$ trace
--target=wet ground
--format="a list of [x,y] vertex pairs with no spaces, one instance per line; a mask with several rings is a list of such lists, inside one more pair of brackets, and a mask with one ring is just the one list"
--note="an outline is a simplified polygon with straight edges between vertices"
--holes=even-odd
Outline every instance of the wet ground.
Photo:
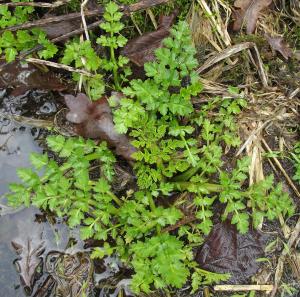
[[[86,251],[86,246],[79,238],[78,230],[69,230],[63,222],[43,214],[39,210],[32,207],[28,209],[24,208],[17,209],[5,208],[5,194],[9,190],[8,185],[13,182],[18,182],[17,168],[30,166],[29,155],[33,152],[42,152],[44,137],[48,132],[43,128],[53,121],[54,116],[58,109],[57,103],[53,94],[47,91],[28,91],[16,96],[8,91],[0,89],[0,289],[0,297],[23,297],[28,296],[41,297],[52,296],[49,291],[44,294],[41,289],[46,286],[49,275],[45,270],[45,263],[48,255],[54,254],[58,255],[67,253],[72,255]],[[121,288],[127,287],[129,283],[125,276],[120,276],[119,260],[112,257],[95,264],[95,282],[100,285],[93,296],[117,296]],[[22,279],[22,274],[18,269],[26,269],[27,262],[30,269],[34,268],[38,272],[30,285],[31,280],[26,276]],[[21,247],[22,253],[18,254],[17,247]],[[111,279],[111,285],[108,284],[107,279]],[[38,265],[39,258],[43,264]],[[115,278],[116,273],[121,277]],[[35,251],[40,249],[41,254]]]
[[[41,132],[39,128],[24,125],[14,120],[11,116],[21,116],[21,108],[29,102],[29,98],[25,95],[14,97],[8,95],[5,89],[0,92],[0,187],[1,203],[5,203],[5,193],[7,192],[9,183],[18,181],[16,170],[17,168],[30,166],[29,159],[30,152],[39,152],[43,149],[39,148],[38,142]],[[11,244],[11,241],[18,238],[27,233],[32,234],[33,229],[44,228],[49,229],[50,225],[34,222],[36,218],[35,215],[41,213],[33,208],[24,210],[11,214],[6,214],[0,217],[0,278],[1,296],[12,297],[26,296],[20,286],[20,281],[19,276],[13,263],[16,258],[16,254]],[[29,116],[30,106],[23,109],[22,114],[27,113]],[[40,107],[44,106],[43,102]]]

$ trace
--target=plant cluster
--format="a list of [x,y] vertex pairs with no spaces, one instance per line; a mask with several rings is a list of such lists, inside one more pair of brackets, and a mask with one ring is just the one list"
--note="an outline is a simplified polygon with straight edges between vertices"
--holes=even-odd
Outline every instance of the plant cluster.
[[[43,49],[37,52],[40,58],[48,59],[53,57],[58,52],[58,48],[52,43],[48,39],[46,34],[43,30],[36,28],[29,30],[18,30],[15,34],[10,31],[5,31],[0,37],[0,55],[4,52],[6,61],[10,62],[14,61],[19,52],[29,50],[33,48],[37,45],[42,45]],[[25,22],[27,22],[34,11],[34,8],[29,6],[17,6],[12,12],[7,5],[0,5],[0,28],[4,29],[10,26],[19,25]],[[21,2],[21,0],[15,0],[12,2]]]
[[[117,90],[121,90],[122,84],[127,81],[127,77],[131,74],[131,69],[127,67],[128,59],[120,55],[117,58],[116,51],[127,43],[127,39],[119,32],[124,28],[124,24],[120,21],[122,17],[122,13],[118,11],[119,9],[118,5],[113,2],[109,2],[106,6],[106,10],[103,16],[105,22],[101,23],[100,28],[107,34],[103,34],[94,41],[101,46],[108,49],[108,53],[107,57],[100,58],[93,47],[93,40],[80,41],[77,37],[66,45],[62,54],[61,63],[74,66],[79,69],[84,69],[91,72],[91,76],[81,76],[87,93],[91,99],[95,100],[100,98],[104,94],[106,85],[103,76],[112,73],[114,82],[113,88]],[[35,28],[28,30],[18,30],[14,33],[10,31],[5,31],[0,37],[0,55],[3,53],[7,62],[13,62],[20,52],[28,51],[38,45],[43,47],[38,53],[39,57],[47,60],[59,53],[57,46],[49,41],[45,32],[39,28]],[[7,27],[21,24],[28,21],[34,12],[34,8],[29,6],[27,7],[18,6],[12,10],[6,5],[0,5],[0,28],[3,29]],[[75,81],[79,81],[80,75],[74,73],[73,77]],[[13,2],[20,2],[20,0],[16,0]]]
[[[4,4],[0,6],[0,28],[3,29],[10,26],[19,25],[29,20],[30,15],[34,12],[34,8],[30,6],[17,6],[12,13],[8,6]],[[13,0],[14,3],[21,2],[21,0]],[[27,1],[32,3],[32,0]]]
[[[200,107],[200,111],[195,111],[190,98],[196,95],[201,91],[201,85],[194,69],[198,65],[194,56],[195,50],[191,42],[189,30],[186,23],[181,22],[171,30],[171,37],[164,39],[164,47],[156,51],[157,61],[145,64],[146,80],[132,80],[129,87],[122,89],[127,98],[121,100],[119,109],[115,111],[114,117],[117,130],[121,133],[128,132],[135,140],[131,143],[139,150],[133,155],[137,161],[134,168],[138,179],[137,182],[140,188],[148,191],[155,197],[166,196],[174,190],[187,191],[195,194],[194,204],[198,210],[197,217],[200,221],[199,229],[206,234],[210,231],[212,224],[211,218],[213,214],[211,207],[214,201],[218,200],[226,206],[223,215],[224,219],[229,218],[243,234],[248,231],[250,217],[247,204],[251,205],[255,228],[261,223],[264,217],[273,220],[281,213],[287,214],[292,212],[293,206],[287,194],[283,194],[280,185],[273,189],[273,178],[270,177],[248,189],[242,187],[246,180],[250,161],[246,158],[238,161],[236,169],[229,173],[222,169],[223,142],[228,146],[237,146],[240,140],[232,134],[236,131],[233,117],[246,104],[243,99],[234,100],[217,98],[209,104]],[[208,113],[219,106],[219,111],[214,119],[209,119]],[[187,76],[189,81],[187,86],[184,81]],[[236,92],[235,88],[231,88],[230,92]],[[184,116],[184,126],[180,123]],[[217,174],[218,178],[211,178]]]
[[[133,156],[135,160],[134,171],[137,178],[136,191],[129,191],[119,198],[113,190],[115,158],[104,142],[99,145],[92,141],[79,138],[65,138],[61,136],[48,136],[47,141],[49,148],[58,154],[59,161],[55,161],[46,155],[32,154],[31,161],[36,170],[19,169],[18,173],[23,183],[10,185],[12,193],[7,197],[12,205],[33,204],[45,210],[49,210],[61,217],[67,217],[68,224],[72,227],[79,225],[82,239],[92,238],[104,241],[103,246],[94,249],[91,257],[102,258],[115,252],[134,272],[131,285],[134,292],[150,292],[153,288],[182,287],[191,276],[193,290],[197,289],[200,284],[208,284],[225,280],[230,276],[203,271],[193,260],[193,246],[201,244],[203,236],[212,229],[215,203],[222,205],[222,218],[230,220],[240,232],[247,233],[250,223],[257,227],[264,219],[275,220],[279,214],[290,215],[293,211],[293,205],[288,195],[283,192],[280,183],[274,188],[272,176],[257,184],[247,187],[247,174],[250,161],[246,158],[237,161],[236,167],[230,172],[224,169],[222,158],[225,148],[235,147],[239,145],[234,118],[246,104],[245,99],[216,98],[207,103],[193,104],[192,99],[201,92],[202,86],[195,70],[197,63],[188,25],[181,21],[171,29],[170,36],[164,40],[164,46],[156,51],[156,61],[144,65],[147,80],[133,79],[124,88],[121,83],[129,72],[126,66],[127,60],[122,57],[116,57],[115,49],[125,44],[126,39],[119,34],[123,27],[120,22],[121,16],[115,4],[110,3],[107,7],[102,27],[109,35],[98,38],[97,43],[110,49],[109,59],[99,59],[89,41],[69,44],[66,49],[63,62],[97,72],[101,64],[114,75],[114,87],[122,91],[124,95],[114,113],[115,126],[119,133],[128,133],[133,139],[132,143],[138,150]],[[179,225],[176,231],[169,233],[166,227],[174,225],[186,216],[186,208],[192,210],[196,218],[192,225]],[[185,192],[190,198],[185,201],[169,198]],[[90,171],[100,167],[100,176],[96,178]],[[238,89],[230,88],[230,92],[238,94]]]
[[[116,49],[124,47],[128,40],[119,32],[124,28],[124,24],[121,22],[122,14],[119,10],[118,5],[113,2],[109,2],[106,6],[105,12],[103,16],[105,22],[101,23],[100,28],[106,33],[97,38],[96,43],[103,47],[107,47],[109,51],[108,57],[104,58],[100,58],[97,54],[92,45],[92,42],[88,40],[81,42],[78,40],[73,40],[71,43],[67,44],[62,59],[62,63],[69,65],[73,65],[77,68],[83,68],[96,74],[92,77],[84,77],[85,88],[90,98],[95,100],[100,98],[105,93],[105,83],[103,78],[103,74],[112,73],[114,82],[114,89],[120,91],[123,82],[127,81],[127,76],[131,75],[131,70],[127,65],[129,61],[126,57],[120,55],[116,57]],[[79,75],[73,75],[74,80],[79,80]]]

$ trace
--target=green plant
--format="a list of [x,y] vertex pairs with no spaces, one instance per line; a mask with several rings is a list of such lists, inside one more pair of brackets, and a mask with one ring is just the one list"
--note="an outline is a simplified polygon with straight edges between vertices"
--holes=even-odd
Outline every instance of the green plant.
[[[144,32],[150,31],[155,29],[154,25],[151,19],[150,14],[154,16],[157,21],[162,14],[166,16],[171,14],[176,8],[178,11],[178,15],[179,19],[185,19],[191,6],[191,0],[174,0],[166,3],[162,5],[155,6],[151,8],[146,11],[138,11],[131,14],[130,18],[124,20],[125,27],[124,32],[125,30],[126,35],[132,38],[136,37],[137,31]],[[119,0],[118,3],[122,5],[131,5],[137,2],[134,0]],[[98,0],[98,4],[105,5],[110,1],[108,0]],[[133,31],[133,27],[138,29]]]
[[[279,213],[291,214],[293,210],[293,205],[287,194],[283,194],[279,184],[274,190],[272,176],[248,189],[243,190],[242,186],[245,182],[250,161],[246,158],[237,162],[237,168],[230,173],[222,170],[223,163],[221,159],[223,153],[222,142],[231,147],[239,145],[239,140],[235,135],[236,129],[233,116],[238,113],[245,104],[245,100],[241,99],[234,100],[217,98],[195,112],[191,102],[191,97],[197,95],[201,90],[201,85],[194,69],[197,65],[194,55],[195,50],[191,42],[188,26],[182,21],[171,30],[171,37],[164,39],[164,47],[156,51],[157,61],[144,64],[147,77],[146,81],[138,80],[132,80],[129,87],[123,89],[123,93],[129,97],[121,100],[119,109],[115,111],[114,118],[117,130],[121,133],[129,132],[134,139],[132,143],[139,150],[133,155],[137,161],[134,168],[138,179],[137,182],[140,188],[149,191],[155,197],[168,194],[174,190],[195,192],[194,204],[196,208],[196,216],[200,220],[199,229],[206,234],[211,230],[213,213],[211,208],[214,201],[218,200],[226,206],[223,218],[231,218],[231,222],[243,233],[248,231],[250,216],[248,212],[247,203],[251,205],[254,224],[256,228],[265,216],[272,221]],[[216,108],[220,109],[215,119],[210,119],[208,113]],[[180,117],[185,117],[185,125],[180,124]],[[183,83],[187,76],[189,81],[188,86]],[[237,89],[231,88],[230,93],[236,93]],[[218,179],[212,178],[212,174],[218,174]]]
[[[48,158],[47,154],[42,155],[35,153],[31,154],[31,162],[36,171],[26,168],[22,169],[18,169],[18,175],[24,184],[11,184],[10,188],[15,194],[7,197],[12,205],[16,205],[23,203],[28,207],[30,203],[42,209],[52,211],[61,217],[67,215],[69,227],[73,227],[82,223],[86,213],[90,214],[90,218],[85,220],[86,227],[82,227],[81,231],[84,238],[92,237],[98,226],[96,219],[93,220],[94,214],[104,212],[107,219],[111,213],[106,211],[105,206],[100,202],[104,201],[109,202],[115,199],[118,204],[119,200],[110,190],[108,183],[112,181],[113,175],[113,165],[115,158],[104,142],[99,146],[90,140],[86,141],[81,138],[72,138],[66,139],[61,136],[48,136],[47,142],[50,149],[57,153],[61,160],[60,164]],[[92,182],[89,177],[90,163],[97,159],[101,164],[101,178],[96,182]],[[38,174],[43,168],[43,175],[41,178]],[[93,213],[89,211],[96,206],[97,206]],[[110,211],[113,211],[112,205]]]
[[55,45],[48,40],[45,32],[39,29],[32,29],[30,30],[18,30],[15,35],[9,31],[5,31],[0,38],[0,55],[3,51],[5,54],[6,62],[10,62],[14,61],[19,52],[29,50],[39,44],[43,46],[43,50],[37,51],[40,58],[48,59],[53,57],[57,53],[58,49]]
[[188,251],[184,250],[183,246],[183,242],[180,241],[175,237],[168,234],[160,234],[145,241],[139,241],[131,246],[130,251],[133,255],[132,262],[133,267],[137,273],[133,277],[132,283],[133,283],[132,289],[137,292],[141,290],[147,292],[151,290],[150,286],[153,282],[156,288],[163,288],[167,285],[171,285],[180,288],[184,285],[189,274],[189,270],[183,261],[192,260],[192,254]]
[[[144,81],[140,80],[132,80],[129,87],[123,89],[123,93],[133,99],[121,99],[120,108],[115,112],[114,117],[116,128],[120,133],[126,133],[130,128],[130,135],[135,138],[133,145],[137,147],[138,151],[134,156],[137,161],[135,168],[138,179],[138,184],[141,188],[156,191],[163,188],[165,193],[172,190],[172,186],[163,181],[173,176],[178,172],[182,172],[195,165],[198,159],[197,154],[199,150],[196,146],[196,139],[190,136],[195,129],[190,125],[180,125],[179,116],[190,116],[193,112],[193,107],[190,99],[201,91],[202,87],[194,70],[198,62],[194,58],[195,50],[191,44],[187,24],[181,23],[171,31],[173,37],[165,38],[164,47],[156,51],[157,61],[144,64],[146,73],[149,78]],[[181,88],[184,79],[190,80],[190,84]]]
[[[100,98],[104,94],[105,90],[105,85],[102,74],[97,72],[101,67],[102,62],[100,58],[96,53],[92,46],[91,41],[87,40],[81,42],[77,39],[76,39],[66,45],[63,56],[61,61],[63,64],[70,65],[74,66],[79,69],[85,69],[96,74],[92,77],[83,75],[83,82],[88,95],[91,99],[96,100]],[[79,81],[80,77],[77,73],[73,73],[73,78],[75,81]]]
[[221,274],[209,272],[199,268],[195,268],[195,270],[191,277],[192,279],[192,293],[198,290],[200,284],[203,285],[210,285],[212,284],[221,282],[226,281],[230,278],[230,274]]
[[[15,8],[13,12],[10,10],[8,6],[3,4],[4,5],[0,5],[0,28],[3,29],[10,26],[19,25],[29,20],[30,15],[34,12],[34,8],[29,6],[19,6]],[[14,0],[11,2],[22,2],[22,0]],[[32,3],[32,0],[27,1]]]
[[[193,260],[192,248],[202,242],[203,235],[209,233],[213,225],[212,219],[214,215],[213,207],[216,201],[223,205],[222,218],[231,220],[241,232],[246,233],[251,223],[256,227],[266,218],[272,220],[280,214],[292,214],[293,208],[291,200],[282,190],[280,185],[274,187],[272,177],[250,187],[246,184],[249,161],[246,157],[237,161],[236,168],[229,171],[225,169],[222,159],[225,149],[239,145],[234,117],[246,104],[245,99],[216,98],[207,103],[193,105],[192,101],[203,89],[196,72],[197,62],[188,26],[185,22],[180,22],[170,31],[170,36],[164,40],[164,47],[156,51],[156,61],[145,64],[146,80],[133,80],[122,90],[124,95],[114,113],[115,128],[121,133],[128,133],[133,139],[132,144],[136,147],[134,171],[138,181],[134,191],[128,191],[122,197],[113,192],[113,166],[115,159],[104,143],[97,145],[92,141],[79,138],[66,139],[61,136],[50,136],[47,140],[49,148],[58,154],[59,162],[50,159],[45,155],[32,154],[31,161],[38,171],[42,169],[42,176],[29,169],[17,170],[24,184],[11,184],[11,193],[8,197],[11,204],[16,205],[31,203],[46,210],[50,210],[62,217],[66,216],[71,227],[80,225],[82,239],[93,238],[104,241],[103,246],[93,249],[92,258],[99,258],[116,253],[123,262],[134,269],[131,286],[135,292],[150,292],[153,288],[182,287],[191,275],[194,291],[200,285],[227,280],[228,276],[204,271]],[[71,52],[68,62],[83,68],[82,54],[73,54],[83,49],[87,67],[96,67],[97,56],[91,50],[91,44],[86,42],[82,45],[68,48]],[[121,16],[111,4],[106,16],[108,23],[104,26],[112,35],[105,42],[115,42],[114,35],[122,27],[118,25]],[[181,220],[186,216],[185,209],[193,212],[194,222],[189,226],[182,225]],[[171,194],[188,194],[189,199],[169,199]],[[177,232],[168,233],[168,227],[180,224]],[[101,168],[99,177],[91,172],[95,166]],[[230,88],[229,92],[239,95],[238,89]],[[108,65],[116,65],[111,55]],[[117,24],[114,30],[112,24]]]
[[[53,57],[57,53],[58,49],[55,45],[48,40],[46,34],[43,30],[36,28],[29,30],[18,30],[15,34],[10,31],[5,31],[0,37],[0,55],[4,52],[6,61],[10,62],[14,61],[19,52],[29,50],[38,45],[42,45],[43,49],[37,52],[40,58],[48,59]],[[5,29],[6,27],[23,24],[25,22],[27,22],[34,11],[34,8],[29,6],[19,6],[14,8],[13,12],[9,9],[7,5],[0,5],[0,28]],[[12,2],[20,2],[20,0],[16,0]]]
[[[97,100],[105,93],[105,87],[104,74],[111,73],[113,74],[115,90],[121,90],[121,83],[125,81],[127,76],[131,74],[130,68],[126,66],[128,62],[127,58],[122,56],[116,57],[115,51],[119,48],[123,47],[128,40],[123,36],[120,33],[124,26],[120,21],[122,14],[119,10],[119,6],[113,2],[110,2],[106,5],[103,17],[105,21],[100,26],[109,36],[102,35],[95,41],[99,44],[109,48],[109,58],[100,58],[93,48],[91,41],[87,40],[82,42],[76,39],[66,45],[61,62],[68,65],[73,65],[77,68],[85,69],[94,74],[94,75],[90,77],[83,75],[83,81],[87,93],[92,100]],[[78,81],[80,77],[76,72],[73,76],[75,81]]]
[[[130,68],[126,66],[129,62],[128,58],[120,55],[116,58],[116,50],[125,46],[127,39],[122,35],[120,33],[124,27],[124,23],[120,22],[123,14],[119,10],[119,6],[113,2],[109,2],[105,7],[105,12],[103,16],[105,22],[101,23],[100,27],[109,35],[102,35],[97,39],[97,43],[105,47],[108,47],[110,52],[109,59],[102,59],[103,69],[107,71],[112,71],[114,79],[114,83],[116,90],[121,90],[121,80],[126,82],[126,77],[131,74]],[[121,74],[118,72],[122,69],[123,73]]]

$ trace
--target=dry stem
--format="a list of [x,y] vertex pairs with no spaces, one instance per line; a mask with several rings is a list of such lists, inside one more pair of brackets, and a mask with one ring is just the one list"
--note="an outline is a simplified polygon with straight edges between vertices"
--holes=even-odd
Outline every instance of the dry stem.
[[49,61],[33,58],[28,58],[27,57],[26,62],[38,64],[56,68],[61,69],[67,70],[67,71],[79,73],[87,76],[91,77],[94,75],[86,70],[74,68],[70,66]]

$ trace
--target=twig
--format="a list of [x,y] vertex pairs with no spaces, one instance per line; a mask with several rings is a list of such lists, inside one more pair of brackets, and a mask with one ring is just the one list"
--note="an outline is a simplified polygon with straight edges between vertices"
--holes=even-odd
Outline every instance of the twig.
[[130,16],[131,20],[136,28],[139,34],[139,35],[143,35],[143,34],[136,21],[135,20],[134,16],[132,13]]
[[168,3],[171,0],[141,0],[136,3],[126,6],[121,6],[121,9],[125,14],[130,15],[130,13],[149,8],[159,5]]
[[[32,118],[23,116],[0,112],[0,116],[4,116],[18,123],[25,125],[27,125],[38,128],[51,128],[55,125],[53,125],[53,121],[49,120],[45,120]],[[2,144],[0,147],[1,148]]]
[[[63,21],[67,21],[75,19],[79,19],[82,17],[81,12],[75,12],[77,13],[72,13],[65,15],[58,16],[46,18],[47,19],[42,19],[27,23],[13,26],[5,28],[5,31],[16,31],[22,29],[28,29],[34,27],[39,27],[46,24],[55,23]],[[169,2],[169,0],[143,0],[133,4],[126,6],[120,6],[120,11],[127,15],[130,15],[130,13],[149,8],[158,5],[163,4]],[[101,16],[104,12],[104,7],[99,7],[99,8],[92,10],[85,11],[85,17],[90,17]],[[1,30],[0,33],[4,32],[4,30]]]
[[162,232],[170,232],[175,230],[184,225],[186,225],[193,222],[198,219],[194,216],[192,215],[187,217],[186,217],[178,221],[176,224],[172,225],[169,226],[163,229]]
[[232,46],[231,46],[222,51],[206,61],[197,71],[198,74],[203,72],[207,69],[221,61],[230,57],[244,50],[247,50],[253,47],[258,61],[258,68],[262,83],[264,87],[268,87],[267,76],[264,70],[261,58],[259,52],[255,43],[251,42],[247,42]]
[[[150,7],[168,2],[170,0],[157,0],[155,1],[143,0],[138,3],[123,7],[122,8],[125,14],[129,14],[136,11],[146,9]],[[74,36],[79,35],[84,32],[84,28],[80,28],[50,40],[53,43],[58,43],[67,39]],[[54,20],[54,22],[58,22],[64,20],[68,17],[68,20],[76,18],[81,17],[81,14],[76,13],[72,14],[57,17],[57,18],[49,18],[44,20],[40,25],[44,25],[50,22],[50,23]],[[19,60],[23,60],[27,56],[37,51],[41,50],[45,47],[41,45],[38,45],[33,48],[25,52],[21,52],[21,54],[16,58]],[[87,26],[87,29],[90,30],[99,26],[104,20],[99,20]],[[103,13],[103,9],[99,8],[98,10],[90,12],[89,13],[85,12],[85,16],[90,16],[99,14]],[[31,25],[27,28],[38,26],[36,21],[28,24]],[[5,29],[14,31],[19,29],[14,27],[10,27]],[[6,67],[9,63],[4,63],[0,68],[0,70]],[[0,33],[4,31],[0,30]]]
[[273,285],[217,285],[213,287],[215,291],[272,291],[274,287]]
[[276,119],[279,118],[282,113],[283,109],[278,110],[280,111],[275,112],[275,115],[269,119],[265,121],[262,125],[253,131],[251,133],[248,138],[244,143],[239,150],[235,155],[236,157],[239,156],[249,143],[251,143],[258,133],[263,129],[271,122]]
[[[53,39],[51,39],[52,44],[53,43],[57,43],[65,40],[69,38],[74,36],[79,35],[84,32],[84,28],[80,28],[75,30],[60,36]],[[90,30],[95,28],[99,26],[103,21],[104,20],[99,20],[87,26],[87,29]]]
[[258,64],[258,69],[260,76],[261,77],[263,86],[267,88],[268,86],[268,78],[264,69],[263,62],[260,55],[259,51],[255,43],[254,44],[253,49],[254,49],[256,56]]
[[[89,0],[83,0],[82,4],[81,5],[81,17],[84,30],[86,39],[87,40],[89,41],[90,40],[88,31],[87,26],[87,25],[84,13],[84,9],[87,4]],[[78,88],[80,92],[82,87],[83,81],[83,74],[81,74],[80,77],[79,83],[78,84]],[[86,59],[85,57],[81,57],[81,60],[84,67],[86,66]],[[83,36],[81,34],[80,38],[80,42],[84,41],[83,40]]]
[[86,40],[90,40],[86,21],[84,11],[84,9],[87,4],[89,0],[84,0],[81,5],[81,17],[84,30],[85,34]]
[[262,125],[257,128],[258,129],[253,130],[247,139],[236,154],[235,155],[236,157],[240,155],[245,148],[251,143],[258,133],[262,131],[272,120],[273,119],[268,119],[270,120],[265,121]]
[[204,297],[210,297],[211,296],[210,292],[210,288],[208,287],[204,287],[203,294],[204,292]]
[[275,276],[275,284],[270,297],[274,297],[275,296],[278,289],[279,284],[282,277],[284,264],[286,257],[290,251],[290,250],[294,245],[299,237],[300,233],[300,217],[294,229],[291,234],[287,244],[287,247],[283,249],[281,256],[279,257],[276,269]]
[[51,275],[49,275],[43,283],[42,286],[38,288],[33,297],[42,297],[47,296],[47,293],[51,291],[55,284],[56,283]]
[[158,27],[158,25],[156,21],[155,17],[151,9],[149,8],[147,8],[146,11],[150,18],[155,29],[156,31]]
[[[81,18],[81,13],[75,12],[77,13],[72,13],[65,15],[51,17],[43,19],[41,19],[26,23],[9,27],[6,28],[5,31],[9,31],[13,32],[22,29],[29,29],[35,27],[40,27],[47,24],[53,23],[57,23],[63,21],[68,21]],[[105,10],[101,7],[94,10],[86,11],[85,14],[86,17],[91,17],[104,14],[103,13],[104,11]],[[0,33],[4,32],[4,30],[1,30]]]
[[[204,0],[198,0],[199,5],[200,5],[205,12],[209,15],[209,21],[211,22],[212,26],[216,28],[216,29],[223,41],[226,46],[230,46],[231,44],[231,39],[227,31],[227,30],[224,29],[224,26],[220,25],[221,23],[222,25],[222,21],[220,17],[216,19],[216,18],[213,14],[210,8]],[[223,27],[223,29],[221,28]],[[215,7],[216,9],[216,6]]]
[[[276,157],[272,157],[272,158],[279,169],[282,173],[286,179],[288,183],[294,191],[296,195],[300,198],[300,193],[295,185],[289,176],[284,169],[281,164]],[[262,139],[262,141],[266,149],[271,153],[273,153],[272,152],[271,148],[270,148],[265,140],[266,139]]]
[[44,65],[60,69],[63,69],[72,72],[80,73],[81,74],[91,77],[94,75],[86,70],[74,68],[70,66],[49,61],[33,58],[28,58],[27,57],[26,62],[40,64],[40,65]]
[[70,0],[60,0],[62,1],[57,1],[53,3],[37,2],[14,2],[4,3],[0,4],[0,6],[4,6],[5,5],[10,7],[25,6],[39,7],[48,8],[56,8],[60,6],[64,5],[70,2]]

